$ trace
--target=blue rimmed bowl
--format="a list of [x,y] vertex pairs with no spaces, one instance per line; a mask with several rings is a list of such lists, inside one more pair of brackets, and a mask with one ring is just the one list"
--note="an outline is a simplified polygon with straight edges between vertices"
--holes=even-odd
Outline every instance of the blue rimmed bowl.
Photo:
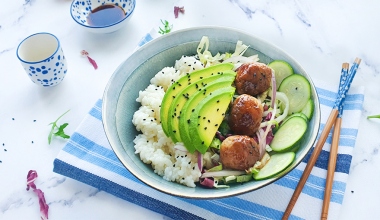
[[[71,15],[75,22],[88,31],[95,33],[109,33],[114,32],[122,28],[127,24],[131,17],[133,13],[135,8],[136,2],[135,0],[102,0],[104,1],[96,0],[88,0],[84,1],[78,0],[73,0],[71,5],[70,10]],[[90,24],[88,19],[90,14],[95,11],[100,7],[106,5],[115,6],[122,9],[125,15],[119,19],[113,21],[109,23],[103,24]],[[111,16],[104,14],[104,19]]]
[[[198,199],[209,199],[222,198],[241,194],[256,190],[271,184],[287,174],[297,166],[307,155],[317,138],[320,122],[320,110],[319,101],[316,90],[311,78],[296,60],[285,52],[270,43],[249,34],[234,29],[219,27],[198,27],[176,31],[152,40],[137,50],[121,64],[113,74],[108,83],[103,96],[102,117],[105,133],[114,152],[124,166],[137,178],[149,186],[162,192],[179,197]],[[228,188],[212,189],[200,187],[192,188],[165,180],[154,172],[151,166],[142,162],[139,155],[135,153],[133,139],[139,134],[132,122],[134,112],[142,105],[136,101],[140,91],[144,90],[150,83],[151,78],[164,67],[174,66],[176,60],[183,56],[190,56],[196,54],[196,49],[202,36],[208,36],[210,43],[210,53],[234,51],[238,40],[250,46],[244,54],[248,56],[257,54],[263,63],[268,63],[274,60],[284,60],[291,64],[295,72],[306,77],[311,84],[312,98],[315,106],[313,116],[309,123],[308,130],[300,143],[300,147],[296,153],[296,158],[290,166],[274,177],[258,181],[251,181],[244,184],[237,184]]]

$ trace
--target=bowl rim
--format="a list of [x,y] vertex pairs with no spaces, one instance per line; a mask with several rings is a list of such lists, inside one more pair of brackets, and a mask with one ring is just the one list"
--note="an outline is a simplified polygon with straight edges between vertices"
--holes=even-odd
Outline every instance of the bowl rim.
[[74,0],[73,0],[70,6],[70,14],[74,21],[78,24],[86,28],[95,29],[99,29],[108,28],[116,25],[121,23],[130,17],[133,13],[135,9],[136,5],[136,0],[128,0],[131,1],[133,3],[133,7],[130,13],[121,20],[117,22],[108,25],[102,26],[94,26],[86,25],[82,23],[78,22],[78,21],[74,15],[73,14],[73,6],[76,1]]
[[[199,27],[196,27],[181,29],[159,37],[152,40],[139,48],[119,65],[110,78],[106,86],[103,94],[102,113],[102,118],[103,126],[108,142],[119,160],[127,170],[143,183],[157,190],[170,195],[184,198],[197,199],[216,199],[239,195],[254,191],[271,184],[289,173],[298,166],[311,150],[315,144],[320,126],[321,115],[319,98],[316,91],[315,85],[309,75],[297,61],[291,56],[280,48],[269,42],[249,33],[237,29],[220,26],[203,26]],[[127,62],[135,55],[143,52],[152,45],[171,39],[171,40],[175,39],[177,35],[185,34],[192,31],[202,31],[202,33],[207,33],[207,30],[212,30],[218,29],[224,31],[235,32],[240,35],[244,35],[255,41],[259,41],[263,44],[272,48],[297,64],[297,68],[304,72],[311,85],[312,93],[315,105],[315,113],[313,116],[315,121],[311,133],[311,141],[307,142],[307,146],[303,152],[296,159],[293,163],[292,167],[289,167],[280,174],[272,178],[260,181],[254,181],[259,183],[253,187],[246,187],[243,189],[235,190],[209,189],[211,193],[204,195],[194,192],[188,194],[175,190],[173,191],[160,187],[160,183],[150,177],[140,176],[138,171],[134,170],[132,166],[122,159],[122,153],[116,146],[118,141],[121,144],[119,137],[113,137],[109,125],[108,116],[109,100],[112,98],[109,93],[112,83],[115,79],[116,75]],[[132,73],[147,60],[155,56],[157,54],[152,54],[152,55],[139,63],[134,70],[129,73],[122,87]],[[160,53],[172,47],[169,46],[160,46],[160,51],[155,53]],[[184,187],[189,188],[187,186],[175,183]],[[119,99],[121,91],[120,92],[117,99]],[[170,45],[174,44],[172,41]],[[114,138],[118,139],[116,142]],[[152,169],[153,174],[159,176],[155,174]],[[165,180],[161,177],[164,182]]]

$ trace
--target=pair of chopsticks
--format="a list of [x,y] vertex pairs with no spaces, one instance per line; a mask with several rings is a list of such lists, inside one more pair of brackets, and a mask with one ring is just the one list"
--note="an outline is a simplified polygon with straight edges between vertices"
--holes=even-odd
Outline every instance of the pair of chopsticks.
[[342,65],[342,75],[341,73],[340,81],[337,98],[336,99],[335,104],[329,116],[324,128],[321,133],[320,137],[317,142],[296,188],[286,209],[283,215],[282,219],[288,219],[295,204],[317,160],[320,154],[332,127],[335,123],[334,129],[333,140],[331,146],[328,172],[326,182],[326,186],[322,212],[321,219],[327,219],[328,211],[330,200],[333,180],[333,176],[335,171],[336,161],[340,133],[340,129],[342,121],[343,105],[344,100],[361,61],[362,59],[356,58],[351,68],[348,73],[349,66],[347,62]]

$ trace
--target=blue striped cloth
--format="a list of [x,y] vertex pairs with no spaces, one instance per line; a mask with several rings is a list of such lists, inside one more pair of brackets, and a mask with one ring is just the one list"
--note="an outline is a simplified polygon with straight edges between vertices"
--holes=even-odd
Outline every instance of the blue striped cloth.
[[[79,126],[54,161],[54,172],[58,173],[87,184],[126,200],[174,219],[280,219],[302,174],[310,155],[309,154],[299,166],[284,177],[270,185],[253,192],[229,198],[209,200],[197,200],[175,197],[160,192],[149,187],[138,180],[121,164],[109,145],[103,129],[101,114],[102,99],[99,99]],[[351,88],[345,100],[343,122],[340,137],[339,149],[329,212],[329,219],[337,219],[343,200],[358,129],[364,96],[364,88]],[[293,210],[290,219],[320,219],[320,215],[322,206],[330,147],[332,137],[331,132],[321,153]],[[321,132],[334,104],[337,88],[322,82],[315,81],[321,105]]]

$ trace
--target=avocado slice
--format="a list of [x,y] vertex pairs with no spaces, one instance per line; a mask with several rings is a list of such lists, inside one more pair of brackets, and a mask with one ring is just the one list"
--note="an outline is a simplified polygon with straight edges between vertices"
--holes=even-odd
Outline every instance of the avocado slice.
[[230,63],[221,63],[201,70],[195,71],[189,74],[184,75],[170,86],[167,90],[162,101],[160,109],[160,117],[161,125],[166,136],[170,137],[169,133],[167,120],[168,118],[168,113],[171,105],[174,99],[178,94],[180,92],[190,84],[190,83],[209,76],[217,74],[218,72],[222,72],[228,70],[233,70],[234,65]]
[[234,87],[230,86],[230,87],[219,89],[211,93],[200,102],[192,113],[190,117],[189,134],[192,140],[192,144],[200,153],[204,154],[207,150],[211,143],[219,127],[223,120],[225,113],[228,108],[235,91]]
[[232,87],[231,86],[232,82],[231,82],[227,80],[222,80],[224,81],[219,81],[211,83],[210,83],[204,88],[207,90],[196,91],[189,99],[184,105],[180,114],[179,125],[179,132],[181,139],[188,151],[192,153],[195,151],[195,147],[192,142],[192,138],[189,133],[190,119],[191,115],[200,102],[203,100],[215,91],[219,89]]
[[207,91],[207,86],[210,84],[214,84],[220,82],[225,82],[219,86],[225,87],[230,86],[234,80],[236,75],[235,71],[229,70],[231,71],[226,71],[219,74],[207,77],[194,82],[189,85],[179,93],[177,95],[174,99],[169,109],[168,115],[166,121],[170,138],[171,138],[174,143],[183,141],[181,139],[179,128],[179,123],[180,115],[186,102],[187,102],[194,93],[199,92],[203,92],[205,95]]

